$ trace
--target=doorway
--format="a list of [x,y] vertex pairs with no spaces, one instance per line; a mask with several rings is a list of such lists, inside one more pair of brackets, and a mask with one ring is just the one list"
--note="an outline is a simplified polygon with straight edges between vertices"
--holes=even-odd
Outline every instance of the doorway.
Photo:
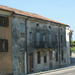
[[33,54],[30,54],[29,56],[29,60],[30,68],[30,72],[33,72]]
[[49,64],[51,70],[52,68],[52,51],[49,51]]

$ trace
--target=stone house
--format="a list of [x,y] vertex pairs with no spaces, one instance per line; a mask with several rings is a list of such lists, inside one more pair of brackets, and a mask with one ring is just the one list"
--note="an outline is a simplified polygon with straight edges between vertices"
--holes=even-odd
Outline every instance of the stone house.
[[55,21],[39,15],[19,10],[12,8],[6,6],[0,5],[0,46],[0,72],[3,72],[5,74],[9,74],[18,75],[30,73],[34,72],[43,71],[60,67],[68,65],[67,64],[67,58],[66,41],[66,27],[70,26],[69,25]]

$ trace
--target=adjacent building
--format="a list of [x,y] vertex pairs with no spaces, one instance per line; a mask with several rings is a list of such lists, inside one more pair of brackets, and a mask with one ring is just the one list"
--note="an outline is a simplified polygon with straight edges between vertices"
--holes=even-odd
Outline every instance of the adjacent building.
[[69,25],[55,21],[39,15],[19,10],[12,8],[6,6],[0,5],[0,71],[4,73],[5,74],[9,74],[18,75],[30,73],[34,72],[43,71],[56,68],[57,68],[68,65],[67,64],[67,60],[68,60],[67,56],[66,41],[66,27],[70,26]]
[[70,26],[67,30],[66,28],[66,44],[67,56],[67,65],[71,64],[71,46],[72,38],[73,30],[70,30]]

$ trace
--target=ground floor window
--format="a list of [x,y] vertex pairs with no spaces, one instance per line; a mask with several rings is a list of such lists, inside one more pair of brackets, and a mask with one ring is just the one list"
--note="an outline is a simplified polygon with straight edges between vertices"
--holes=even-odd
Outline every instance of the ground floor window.
[[25,53],[21,53],[21,72],[24,73],[25,73]]
[[38,51],[37,54],[37,63],[40,64],[40,51]]
[[63,60],[63,49],[62,51],[62,62]]
[[47,53],[48,52],[44,51],[44,63],[48,62],[47,61]]
[[56,53],[56,61],[58,61],[58,50]]

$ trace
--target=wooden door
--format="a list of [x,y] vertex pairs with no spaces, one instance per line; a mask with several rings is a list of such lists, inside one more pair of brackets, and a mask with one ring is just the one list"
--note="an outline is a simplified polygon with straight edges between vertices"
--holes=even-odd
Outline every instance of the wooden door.
[[33,72],[33,55],[32,53],[29,57],[30,63],[30,72]]
[[52,69],[52,51],[50,51],[49,54],[49,59],[50,69]]

